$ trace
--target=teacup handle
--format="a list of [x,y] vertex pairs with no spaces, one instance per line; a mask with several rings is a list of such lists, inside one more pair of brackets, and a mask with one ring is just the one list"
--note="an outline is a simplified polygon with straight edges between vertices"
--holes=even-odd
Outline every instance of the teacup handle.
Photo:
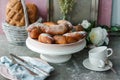
[[109,57],[113,54],[113,50],[110,48],[109,48],[106,50],[111,52],[106,56]]

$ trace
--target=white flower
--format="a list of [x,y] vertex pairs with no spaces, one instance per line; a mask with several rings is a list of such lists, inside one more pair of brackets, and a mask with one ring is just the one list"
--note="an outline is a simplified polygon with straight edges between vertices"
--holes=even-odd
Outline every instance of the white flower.
[[85,30],[86,29],[89,27],[90,27],[91,23],[90,24],[87,20],[83,20],[81,24]]
[[108,36],[107,38],[108,33],[107,33],[106,29],[102,29],[101,27],[95,27],[97,28],[93,28],[90,33],[89,36],[90,39],[93,44],[99,46],[103,44],[105,42],[108,46],[109,40]]

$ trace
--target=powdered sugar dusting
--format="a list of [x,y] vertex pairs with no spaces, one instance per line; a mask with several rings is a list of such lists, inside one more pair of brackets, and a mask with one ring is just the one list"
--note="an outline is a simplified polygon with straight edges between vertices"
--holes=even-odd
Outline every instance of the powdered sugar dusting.
[[44,33],[43,33],[39,35],[46,37],[47,37],[51,39],[53,39],[50,34]]

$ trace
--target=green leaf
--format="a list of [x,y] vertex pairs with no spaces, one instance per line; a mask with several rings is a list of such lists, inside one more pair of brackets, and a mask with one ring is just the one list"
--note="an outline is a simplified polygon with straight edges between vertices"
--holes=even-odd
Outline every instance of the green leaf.
[[112,32],[116,32],[120,31],[120,26],[112,26],[110,30]]

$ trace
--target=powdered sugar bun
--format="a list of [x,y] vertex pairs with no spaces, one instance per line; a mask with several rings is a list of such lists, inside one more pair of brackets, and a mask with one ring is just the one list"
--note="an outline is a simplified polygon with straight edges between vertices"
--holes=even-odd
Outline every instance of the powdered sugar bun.
[[50,44],[54,43],[54,41],[53,37],[49,34],[45,33],[41,33],[38,38],[38,42],[39,41],[43,43],[47,43]]
[[29,32],[34,28],[36,27],[40,29],[41,28],[46,28],[47,26],[41,23],[35,22],[37,23],[34,23],[28,26],[27,31]]
[[59,24],[63,24],[67,25],[71,30],[73,27],[73,25],[71,24],[72,23],[66,20],[58,20],[57,23]]
[[61,35],[67,32],[68,31],[68,27],[67,26],[63,24],[58,24],[60,25],[53,25],[47,28],[46,28],[45,32],[52,35]]
[[65,36],[71,38],[72,38],[78,41],[78,40],[82,39],[86,36],[86,32],[84,31],[78,31],[80,32],[75,32],[67,33],[62,36]]

